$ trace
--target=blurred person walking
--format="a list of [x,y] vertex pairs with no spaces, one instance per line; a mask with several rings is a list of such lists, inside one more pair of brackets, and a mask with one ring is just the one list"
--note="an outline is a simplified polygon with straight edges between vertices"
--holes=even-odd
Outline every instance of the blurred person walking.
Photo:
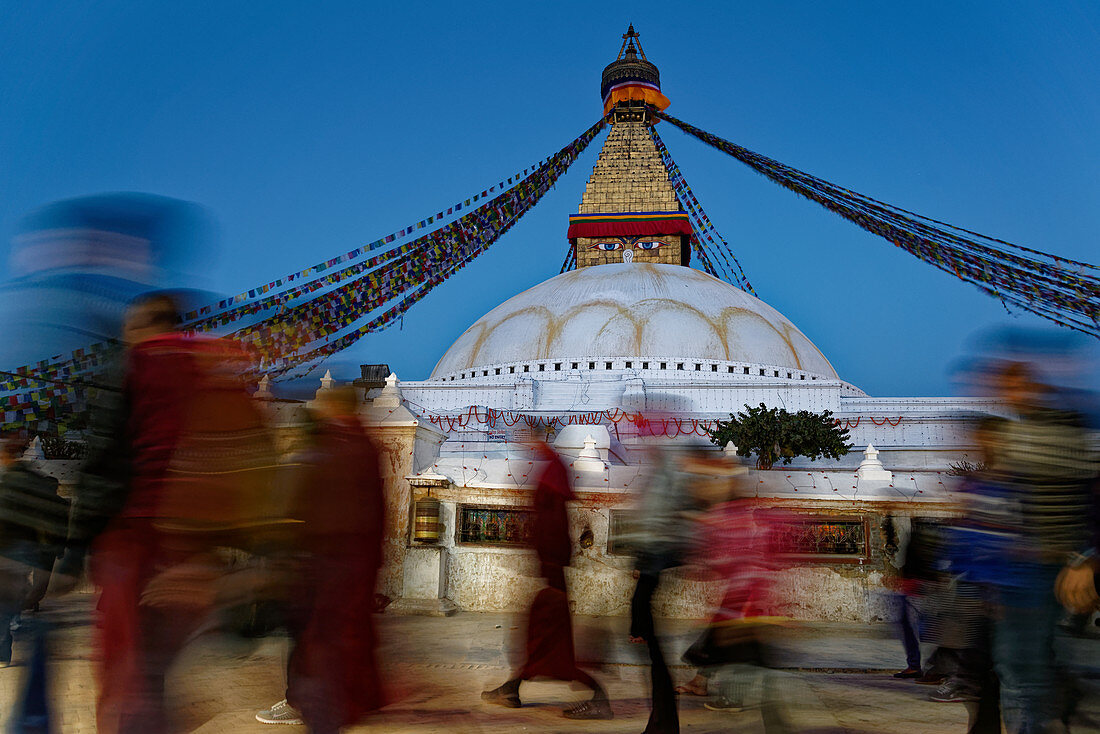
[[292,586],[289,628],[293,646],[288,659],[286,698],[256,715],[257,721],[270,724],[306,724],[313,734],[332,734],[359,721],[386,703],[377,656],[377,634],[373,618],[375,585],[382,562],[385,510],[377,449],[357,417],[358,395],[352,386],[340,386],[321,391],[314,406],[316,420],[294,517],[303,521],[299,543],[302,559]]
[[919,638],[919,618],[914,596],[916,582],[903,575],[911,533],[911,520],[908,516],[894,515],[885,518],[882,527],[884,563],[884,583],[894,591],[895,604],[898,610],[898,627],[903,643],[906,659],[906,668],[892,675],[898,679],[918,679],[923,676]]
[[217,340],[191,338],[176,332],[179,306],[171,295],[156,292],[136,299],[127,313],[122,338],[127,347],[118,394],[105,393],[106,406],[93,415],[89,456],[77,484],[65,555],[55,572],[60,588],[71,587],[82,571],[85,552],[90,554],[90,576],[100,592],[96,636],[99,688],[96,717],[98,731],[107,734],[163,732],[169,729],[165,707],[165,676],[176,657],[214,602],[217,570],[207,559],[212,546],[237,543],[228,536],[236,520],[226,513],[241,498],[222,480],[233,475],[233,486],[252,487],[251,466],[238,466],[243,462],[270,462],[268,453],[254,451],[251,444],[262,437],[262,422],[230,360],[239,355]]
[[[12,623],[22,609],[26,609],[35,590],[29,579],[49,573],[62,549],[68,525],[69,502],[59,496],[57,480],[41,473],[23,458],[27,445],[26,434],[14,430],[0,439],[0,667],[11,664],[13,648]],[[50,708],[47,695],[47,624],[41,619],[24,620],[20,627],[20,641],[30,649],[27,672],[8,724],[9,731],[28,734],[51,731]]]
[[[764,731],[768,734],[787,734],[790,730],[785,711],[786,683],[774,669],[774,629],[788,621],[777,613],[780,601],[773,586],[779,558],[784,551],[780,542],[782,526],[790,522],[787,514],[777,509],[753,507],[753,493],[735,476],[743,472],[742,467],[727,467],[723,459],[695,460],[690,467],[696,475],[694,495],[710,506],[699,521],[695,551],[697,562],[711,571],[724,586],[723,596],[702,637],[684,657],[705,666],[717,695],[703,705],[713,711],[736,712],[756,703],[754,692],[759,688],[759,705]],[[700,490],[709,483],[709,491]]]
[[576,666],[571,615],[563,569],[571,564],[573,546],[569,531],[567,503],[575,499],[562,458],[547,443],[540,442],[534,445],[536,460],[545,463],[537,482],[534,499],[532,541],[546,585],[534,598],[527,616],[526,660],[509,680],[497,688],[481,693],[484,701],[514,708],[520,706],[519,688],[522,682],[540,677],[579,682],[593,691],[592,698],[564,710],[562,715],[571,719],[612,719],[613,714],[605,691],[595,679]]
[[28,577],[33,573],[49,572],[62,548],[68,524],[69,502],[57,495],[58,481],[36,470],[31,463],[22,459],[27,443],[26,435],[20,431],[14,431],[0,437],[0,667],[11,664],[13,640],[11,628],[13,622],[24,608],[32,587]]
[[1081,415],[1058,406],[1055,393],[1041,381],[1036,363],[1017,359],[1000,363],[991,376],[996,393],[1016,414],[1010,419],[996,422],[989,426],[992,459],[985,481],[987,501],[979,505],[974,515],[1008,539],[986,574],[994,605],[992,658],[1001,686],[1001,708],[1009,734],[1038,734],[1059,716],[1055,679],[1054,638],[1060,609],[1054,592],[1057,580],[1066,578],[1067,558],[1070,570],[1087,568],[1092,564],[1088,521],[1093,507],[1098,461]]
[[630,642],[646,644],[651,664],[651,713],[645,730],[646,734],[679,734],[679,721],[675,689],[655,628],[653,612],[653,598],[659,585],[662,572],[684,564],[693,546],[697,521],[709,504],[697,491],[713,485],[699,482],[696,472],[711,473],[706,466],[707,451],[681,446],[653,446],[653,467],[642,493],[633,531],[628,541],[635,555],[636,586],[631,602]]

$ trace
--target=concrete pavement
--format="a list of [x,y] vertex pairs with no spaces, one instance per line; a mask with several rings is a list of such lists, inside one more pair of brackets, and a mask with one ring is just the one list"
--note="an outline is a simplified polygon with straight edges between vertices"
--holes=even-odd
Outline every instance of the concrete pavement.
[[[576,617],[575,626],[578,656],[609,691],[617,718],[606,722],[574,722],[561,718],[560,708],[587,695],[562,683],[542,682],[523,684],[523,708],[507,709],[482,703],[479,692],[502,683],[510,671],[509,641],[521,632],[519,620],[504,614],[462,613],[449,618],[381,616],[382,660],[395,702],[354,732],[606,732],[641,732],[648,714],[648,671],[644,648],[626,642],[627,619]],[[810,734],[856,732],[955,734],[966,730],[967,710],[963,705],[929,702],[930,688],[889,677],[904,657],[888,626],[817,624],[787,629],[779,645],[781,670],[776,680],[794,731]],[[286,639],[276,636],[254,642],[208,634],[194,641],[181,657],[170,682],[171,702],[179,732],[236,732],[295,731],[258,724],[253,713],[283,698]],[[43,615],[56,621],[52,689],[59,732],[81,734],[95,732],[89,597],[83,597],[44,607]],[[708,711],[701,698],[686,696],[679,701],[683,732],[764,732],[757,707],[734,713]],[[699,628],[686,621],[658,621],[665,636],[667,658],[675,664]],[[7,717],[24,669],[17,664],[27,653],[16,639],[16,667],[0,670],[0,717]],[[1100,643],[1094,639],[1072,641],[1078,662],[1100,666]],[[672,674],[680,682],[691,676],[691,669],[677,664]]]

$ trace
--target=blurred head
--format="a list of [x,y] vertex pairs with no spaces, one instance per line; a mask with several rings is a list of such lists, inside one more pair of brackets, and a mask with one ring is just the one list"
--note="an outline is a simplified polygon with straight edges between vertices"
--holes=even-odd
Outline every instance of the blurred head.
[[1036,379],[1034,371],[1030,363],[1021,361],[1010,361],[996,368],[992,376],[994,389],[997,395],[1015,410],[1024,410],[1042,405],[1046,388]]
[[170,284],[174,286],[207,277],[193,271],[209,262],[201,255],[212,236],[212,220],[197,205],[153,195],[112,193],[58,201],[33,212],[21,222],[12,241],[10,261],[0,273],[0,313],[4,313],[4,340],[0,340],[0,361],[10,368],[101,342],[120,340],[127,310],[137,295]]
[[352,418],[357,416],[359,401],[358,393],[355,387],[351,385],[339,385],[322,391],[317,395],[314,405],[314,409],[320,418],[330,420]]
[[741,482],[739,476],[747,471],[741,465],[731,461],[723,454],[710,449],[702,443],[688,443],[678,446],[678,460],[681,470],[691,475],[688,489],[698,502],[707,505],[711,505],[734,499],[740,495]]
[[27,435],[21,431],[7,431],[0,435],[0,467],[5,467],[20,459],[27,447],[28,443]]
[[174,331],[180,321],[179,308],[175,298],[166,293],[153,293],[142,295],[132,301],[124,320],[122,339],[126,345],[131,346],[156,336]]

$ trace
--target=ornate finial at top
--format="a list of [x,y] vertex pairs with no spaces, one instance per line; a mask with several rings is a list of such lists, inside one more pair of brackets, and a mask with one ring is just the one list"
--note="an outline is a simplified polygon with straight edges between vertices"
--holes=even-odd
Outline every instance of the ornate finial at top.
[[[623,42],[616,60],[621,60],[625,57],[629,59],[636,59],[639,53],[644,61],[646,56],[640,42],[640,36],[630,23],[627,32],[622,36]],[[635,49],[635,43],[637,43],[637,47]]]
[[631,23],[622,38],[622,44],[616,59],[603,70],[601,92],[606,114],[613,108],[625,105],[636,108],[634,115],[646,115],[642,110],[647,103],[663,110],[670,103],[660,90],[660,76],[657,67],[647,59],[640,42],[640,37]]

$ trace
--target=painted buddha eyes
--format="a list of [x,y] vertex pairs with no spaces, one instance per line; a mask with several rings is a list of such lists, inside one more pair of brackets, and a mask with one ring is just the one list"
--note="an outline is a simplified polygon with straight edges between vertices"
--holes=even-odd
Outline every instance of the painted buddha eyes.
[[643,250],[654,250],[659,248],[668,246],[668,243],[657,240],[641,240],[638,238],[621,238],[615,241],[610,241],[598,242],[591,245],[587,248],[591,250],[608,251],[613,251],[625,248]]

